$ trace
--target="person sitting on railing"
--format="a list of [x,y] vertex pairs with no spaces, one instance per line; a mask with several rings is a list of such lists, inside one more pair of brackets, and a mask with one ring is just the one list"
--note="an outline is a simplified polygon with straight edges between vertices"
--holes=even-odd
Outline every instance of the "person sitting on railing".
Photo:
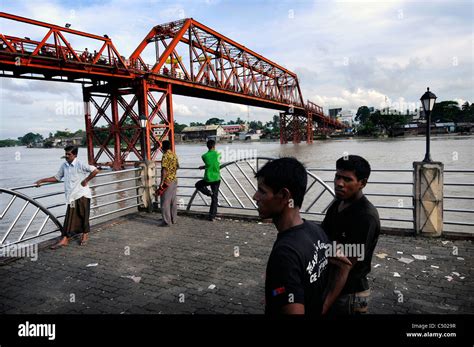
[[58,242],[50,248],[55,249],[62,247],[67,246],[71,237],[75,234],[82,233],[80,245],[85,245],[88,240],[88,234],[90,230],[89,222],[91,191],[87,183],[100,172],[96,167],[83,163],[77,159],[78,148],[75,146],[68,146],[64,148],[66,162],[62,164],[57,174],[51,177],[41,179],[35,182],[38,187],[43,183],[55,183],[64,178],[64,183],[67,208],[61,238]]
[[161,165],[162,166],[161,173],[161,181],[157,193],[160,197],[160,203],[163,220],[160,226],[166,227],[177,223],[177,199],[176,195],[177,191],[177,171],[179,167],[179,163],[176,154],[171,151],[171,142],[166,140],[162,142],[162,147],[163,155]]
[[165,65],[163,69],[163,74],[165,75],[169,75],[169,70]]
[[85,48],[85,49],[82,54],[81,57],[83,62],[88,62],[89,60],[90,52],[89,54],[88,48]]
[[[329,286],[323,309],[323,313],[330,315],[337,315],[360,314],[368,312],[368,303],[370,292],[367,276],[371,269],[371,262],[374,250],[376,246],[380,232],[380,220],[377,210],[373,205],[364,195],[362,191],[366,185],[371,171],[370,164],[362,157],[354,155],[339,158],[336,163],[336,171],[334,182],[336,198],[329,208],[323,221],[322,226],[335,247],[350,250],[357,254],[340,254],[329,258],[329,263],[337,267],[330,266],[329,275]],[[340,266],[342,262],[347,265]]]
[[327,268],[326,245],[329,239],[319,225],[301,218],[300,212],[307,186],[307,172],[303,165],[296,159],[286,157],[267,162],[255,175],[258,182],[257,192],[253,196],[258,208],[258,212],[261,219],[272,219],[278,233],[270,254],[266,269],[265,292],[265,314],[270,315],[290,314],[321,315],[327,283]]
[[[211,202],[208,219],[209,221],[213,221],[216,217],[217,212],[219,188],[220,184],[220,153],[215,150],[216,141],[212,140],[208,140],[206,144],[209,151],[202,155],[202,159],[205,165],[199,167],[200,170],[205,169],[204,179],[200,180],[195,184],[195,188],[203,194],[211,197]],[[206,187],[211,186],[211,191]]]

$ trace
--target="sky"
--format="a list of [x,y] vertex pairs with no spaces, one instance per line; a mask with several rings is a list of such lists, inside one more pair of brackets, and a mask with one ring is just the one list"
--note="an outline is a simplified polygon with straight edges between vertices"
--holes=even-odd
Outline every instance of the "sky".
[[[191,17],[220,33],[296,73],[301,87],[303,98],[322,106],[326,113],[329,108],[341,108],[355,112],[359,106],[387,107],[402,110],[419,108],[419,98],[428,88],[438,96],[438,101],[450,100],[474,102],[474,6],[472,0],[366,1],[347,0],[335,1],[230,1],[208,0],[203,1],[115,0],[60,1],[0,0],[1,11],[63,26],[66,22],[71,24],[71,28],[99,35],[107,34],[121,54],[128,57],[154,25]],[[45,136],[57,130],[72,130],[85,129],[81,87],[79,84],[0,78],[0,139],[20,137],[31,131]],[[179,96],[174,96],[174,117],[178,123],[203,122],[214,116],[228,121],[235,118],[269,121],[278,111]],[[0,19],[0,33],[40,40],[45,34],[36,28]]]

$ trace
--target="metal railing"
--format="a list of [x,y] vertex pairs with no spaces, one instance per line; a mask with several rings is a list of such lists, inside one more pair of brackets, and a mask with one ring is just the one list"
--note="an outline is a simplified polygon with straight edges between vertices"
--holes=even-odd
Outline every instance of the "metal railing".
[[[452,230],[462,232],[466,231],[473,232],[474,230],[474,202],[474,170],[444,170],[444,198],[443,211],[444,215],[443,222],[444,226],[450,226]],[[467,205],[468,209],[460,208],[456,207],[462,203],[463,205]],[[468,181],[466,181],[465,177],[469,177]]]
[[[378,210],[382,226],[385,227],[410,230],[414,232],[414,195],[413,169],[373,169],[367,187],[363,190],[365,194]],[[263,161],[274,160],[270,156],[238,160],[221,165],[221,181],[219,203],[219,209],[223,209],[227,212],[239,215],[257,215],[255,202],[251,199],[256,190],[256,181],[253,177]],[[445,179],[444,190],[444,232],[473,232],[470,227],[474,226],[474,208],[454,208],[451,201],[465,201],[472,207],[474,198],[474,183],[466,181],[466,174],[474,174],[474,170],[444,170]],[[301,212],[304,217],[321,221],[334,196],[332,188],[334,168],[308,168],[308,186]],[[203,175],[203,171],[195,167],[182,167],[178,172],[178,206],[180,210],[205,212],[210,204],[210,198],[204,196],[195,189],[194,185]],[[462,194],[458,191],[451,189],[459,187],[471,189],[468,194]]]
[[[367,186],[364,190],[364,194],[371,200],[379,211],[381,217],[382,225],[394,227],[409,228],[414,229],[414,195],[413,169],[373,169]],[[450,170],[444,170],[444,189],[443,217],[444,232],[461,232],[468,233],[473,231],[470,227],[474,226],[474,174],[474,170]],[[329,172],[334,173],[334,169],[324,168],[310,168],[309,171],[318,173],[323,172]],[[466,201],[470,208],[466,209],[456,208],[452,207],[460,204],[456,201]],[[382,203],[388,201],[393,198],[395,203],[391,205],[382,205]],[[328,183],[333,181],[327,177],[324,181]],[[404,203],[407,197],[409,204]],[[459,189],[455,188],[463,187]]]
[[[414,212],[413,199],[413,170],[399,169],[372,169],[369,181],[364,191],[364,193],[374,205],[378,209],[382,226],[408,228],[413,229],[414,221],[413,210]],[[324,173],[330,172],[332,176],[335,172],[335,168],[308,168],[309,172]],[[324,182],[333,184],[333,177],[324,177]],[[405,201],[407,197],[409,201]],[[386,205],[390,202],[392,204]]]
[[[53,183],[40,186],[28,185],[15,187],[8,189],[0,188],[0,201],[6,205],[0,215],[0,249],[11,245],[33,240],[37,242],[48,239],[62,229],[61,219],[65,217],[66,204],[64,200],[64,189],[62,183]],[[142,205],[142,195],[139,190],[144,188],[141,181],[141,168],[134,168],[120,171],[102,172],[95,177],[90,185],[92,193],[90,221],[100,221],[109,215],[123,213]]]
[[[255,202],[253,196],[257,189],[257,182],[254,177],[259,168],[266,162],[276,158],[264,157],[257,157],[255,158],[248,158],[232,161],[221,165],[221,184],[219,190],[219,209],[223,209],[228,213],[245,216],[257,216],[257,207]],[[178,173],[178,209],[182,210],[200,212],[207,212],[210,205],[210,198],[203,196],[200,192],[195,189],[195,183],[199,180],[203,178],[203,171],[196,167],[181,167]],[[310,216],[323,216],[326,210],[334,198],[334,193],[332,189],[317,176],[308,171],[308,185],[302,208],[303,215]]]

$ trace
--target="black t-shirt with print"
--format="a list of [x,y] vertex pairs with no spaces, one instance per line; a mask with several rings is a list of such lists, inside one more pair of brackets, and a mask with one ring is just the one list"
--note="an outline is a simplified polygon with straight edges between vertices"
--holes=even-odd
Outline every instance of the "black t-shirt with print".
[[322,225],[330,240],[338,243],[347,244],[362,249],[361,245],[363,245],[363,260],[358,260],[349,273],[346,284],[341,293],[342,294],[355,293],[369,289],[367,275],[371,269],[371,261],[378,239],[380,232],[380,222],[378,212],[371,202],[363,195],[361,198],[340,212],[337,210],[342,200],[335,200],[330,207],[327,212]]
[[320,226],[312,222],[304,221],[304,223],[279,233],[272,249],[267,265],[265,287],[265,314],[280,314],[283,306],[293,303],[305,304],[305,314],[320,315],[322,310],[324,290],[327,284],[327,261],[325,253],[328,238]]

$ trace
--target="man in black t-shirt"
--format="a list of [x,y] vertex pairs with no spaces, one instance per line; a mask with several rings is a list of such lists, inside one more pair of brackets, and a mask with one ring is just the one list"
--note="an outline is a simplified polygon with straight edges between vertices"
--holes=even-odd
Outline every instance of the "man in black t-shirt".
[[317,225],[301,219],[299,210],[302,204],[307,184],[307,174],[303,165],[294,158],[281,158],[267,163],[255,174],[258,181],[258,189],[253,198],[257,203],[259,215],[262,219],[272,219],[278,231],[277,238],[273,246],[267,265],[265,287],[265,314],[296,314],[321,315],[324,299],[323,295],[327,284],[327,268],[326,247],[328,239],[323,230]]
[[367,276],[371,269],[371,261],[380,233],[380,222],[377,210],[363,194],[362,190],[366,185],[371,171],[369,163],[363,158],[355,154],[340,158],[336,163],[336,172],[334,181],[336,198],[329,208],[322,224],[323,229],[333,243],[330,248],[339,250],[330,252],[331,256],[329,260],[329,283],[322,313],[333,315],[363,313],[368,313],[368,300],[370,293]]

